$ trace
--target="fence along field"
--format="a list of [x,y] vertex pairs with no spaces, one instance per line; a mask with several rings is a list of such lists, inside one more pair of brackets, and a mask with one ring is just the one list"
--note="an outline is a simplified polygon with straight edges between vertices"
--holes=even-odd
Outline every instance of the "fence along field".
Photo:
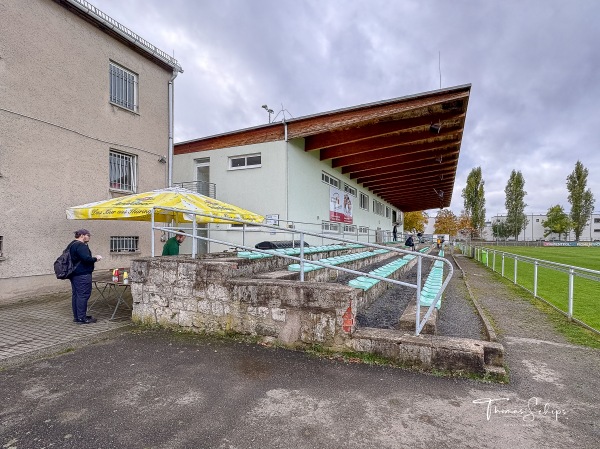
[[[498,273],[502,273],[502,253],[505,253],[504,260],[504,277],[514,282],[515,262],[517,256],[517,274],[516,283],[533,293],[534,289],[534,261],[518,258],[523,256],[539,260],[537,284],[537,296],[551,304],[564,313],[568,313],[569,293],[569,270],[565,267],[558,267],[544,266],[543,261],[548,261],[576,267],[586,268],[591,270],[600,271],[600,247],[496,247],[488,250],[487,265]],[[600,273],[596,274],[576,270],[573,279],[573,317],[600,333]],[[483,260],[480,253],[478,259]]]

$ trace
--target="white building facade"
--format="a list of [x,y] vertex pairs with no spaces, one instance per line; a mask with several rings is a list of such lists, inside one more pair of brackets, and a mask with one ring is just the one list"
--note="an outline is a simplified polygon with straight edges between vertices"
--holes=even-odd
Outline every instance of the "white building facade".
[[[219,200],[239,206],[267,217],[273,224],[292,229],[299,229],[364,242],[370,242],[390,240],[394,220],[399,222],[399,233],[402,228],[402,212],[384,200],[332,168],[330,164],[320,161],[316,154],[304,152],[304,138],[211,150],[196,153],[176,154],[174,160],[173,180],[175,184],[208,181],[216,186],[216,195]],[[210,227],[210,238],[235,242],[251,246],[266,240],[284,240],[299,239],[298,234],[284,234],[278,235],[247,228],[243,240],[240,226],[225,224],[215,224]],[[344,209],[343,199],[350,200],[350,207],[346,202],[346,214],[340,219],[332,214],[340,197],[340,209]],[[222,251],[223,245],[209,244],[202,252]],[[310,237],[306,241],[312,245],[323,244],[322,239]],[[183,248],[189,251],[189,243]]]

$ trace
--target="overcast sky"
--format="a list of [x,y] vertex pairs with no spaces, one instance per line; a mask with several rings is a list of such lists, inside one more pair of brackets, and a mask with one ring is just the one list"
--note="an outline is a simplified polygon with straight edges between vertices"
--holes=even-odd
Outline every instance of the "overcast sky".
[[579,159],[589,170],[588,184],[597,199],[595,210],[600,208],[600,0],[499,0],[495,1],[355,0],[91,0],[94,5],[164,51],[175,56],[185,70],[175,81],[175,138],[178,142],[265,124],[269,118],[261,105],[266,104],[277,113],[283,108],[296,117],[439,89],[438,52],[441,52],[442,88],[472,83],[471,93],[451,208],[457,215],[463,208],[462,190],[471,169],[481,165],[485,183],[487,218],[505,211],[505,186],[513,169],[520,170],[525,178],[527,213],[545,213],[550,206],[560,203],[568,213],[566,178]]

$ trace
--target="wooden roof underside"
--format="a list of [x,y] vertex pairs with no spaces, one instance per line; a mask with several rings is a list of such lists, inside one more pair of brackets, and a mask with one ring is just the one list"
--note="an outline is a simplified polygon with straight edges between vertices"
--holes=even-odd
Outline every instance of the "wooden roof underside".
[[[329,161],[333,169],[330,173],[340,172],[404,212],[424,210],[450,206],[470,93],[470,84],[392,100],[365,105],[294,119],[287,121],[288,139],[304,138],[306,152],[317,152],[321,161]],[[285,132],[281,123],[273,123],[264,126],[177,144],[174,154],[180,154],[285,139]],[[440,125],[439,133],[430,129],[433,124]]]

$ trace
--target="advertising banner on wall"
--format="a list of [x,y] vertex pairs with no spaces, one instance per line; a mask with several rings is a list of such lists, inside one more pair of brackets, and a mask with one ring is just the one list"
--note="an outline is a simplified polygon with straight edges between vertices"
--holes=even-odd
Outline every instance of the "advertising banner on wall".
[[600,242],[570,242],[556,241],[552,241],[548,242],[544,241],[542,246],[577,246],[581,247],[600,246]]
[[330,221],[351,224],[353,223],[353,215],[352,217],[353,206],[352,201],[353,197],[347,193],[340,190],[334,187],[330,187]]

